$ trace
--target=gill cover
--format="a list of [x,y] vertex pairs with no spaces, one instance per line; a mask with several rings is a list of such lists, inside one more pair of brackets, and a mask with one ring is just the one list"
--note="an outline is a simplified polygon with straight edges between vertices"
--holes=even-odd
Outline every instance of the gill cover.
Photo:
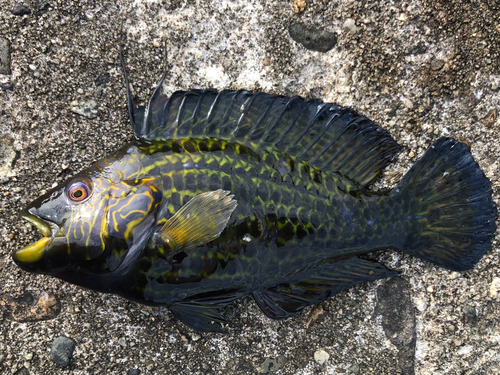
[[155,179],[145,179],[122,181],[111,186],[108,206],[107,211],[107,235],[111,237],[122,239],[128,241],[133,233],[134,228],[138,227],[150,213],[154,211],[162,201],[162,193],[154,184]]

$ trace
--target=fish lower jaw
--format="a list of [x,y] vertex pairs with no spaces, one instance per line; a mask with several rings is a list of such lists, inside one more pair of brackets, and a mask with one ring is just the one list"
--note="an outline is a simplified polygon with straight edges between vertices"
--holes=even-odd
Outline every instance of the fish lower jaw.
[[51,237],[42,237],[41,239],[23,248],[14,251],[13,256],[14,260],[21,263],[32,263],[36,262],[42,258],[45,252],[45,249],[52,239]]
[[64,236],[60,229],[56,224],[45,221],[31,214],[22,214],[22,218],[36,226],[43,236],[42,238],[35,242],[13,252],[13,259],[18,263],[34,263],[40,260],[43,256],[48,245],[52,242],[54,238]]

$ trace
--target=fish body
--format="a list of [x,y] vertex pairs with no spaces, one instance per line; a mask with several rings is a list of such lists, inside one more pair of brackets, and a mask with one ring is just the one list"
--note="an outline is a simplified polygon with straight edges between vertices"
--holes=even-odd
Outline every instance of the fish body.
[[378,249],[395,248],[448,269],[461,270],[472,268],[491,247],[497,212],[491,196],[491,186],[464,144],[449,138],[439,138],[393,190],[375,193],[368,188],[400,149],[387,131],[350,109],[319,101],[240,91],[195,90],[175,93],[169,98],[159,93],[158,87],[146,108],[136,105],[128,94],[131,120],[136,139],[35,201],[21,215],[37,226],[45,236],[37,242],[13,253],[14,262],[27,271],[48,274],[87,288],[116,294],[144,304],[168,306],[183,322],[200,331],[222,331],[220,323],[226,322],[217,310],[250,293],[267,316],[274,318],[286,318],[355,284],[397,275],[382,265],[359,256]]

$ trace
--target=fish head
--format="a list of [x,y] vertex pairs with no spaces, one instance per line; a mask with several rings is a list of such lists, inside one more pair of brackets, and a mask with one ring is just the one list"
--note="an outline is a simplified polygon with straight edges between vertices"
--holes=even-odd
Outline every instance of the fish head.
[[13,259],[19,266],[27,271],[45,273],[50,270],[57,270],[67,266],[74,260],[95,259],[105,250],[105,234],[102,229],[105,224],[106,211],[109,200],[109,193],[110,185],[107,179],[93,176],[90,170],[80,174],[57,186],[34,201],[20,213],[21,218],[33,224],[43,235],[41,239],[21,249],[13,251]]
[[[55,275],[69,270],[90,269],[101,273],[115,269],[133,242],[134,230],[151,223],[155,212],[162,198],[161,193],[150,180],[136,180],[126,181],[110,177],[109,169],[104,171],[100,168],[93,167],[56,187],[34,201],[20,213],[21,218],[33,224],[44,235],[41,239],[21,249],[15,250],[12,255],[16,264],[26,271]],[[118,259],[110,261],[113,256]]]

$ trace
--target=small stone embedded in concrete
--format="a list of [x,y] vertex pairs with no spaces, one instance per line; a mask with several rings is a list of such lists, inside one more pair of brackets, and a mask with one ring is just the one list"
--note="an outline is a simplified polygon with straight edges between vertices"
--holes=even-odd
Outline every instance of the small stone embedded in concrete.
[[73,354],[73,352],[76,346],[76,342],[73,340],[64,336],[57,337],[53,342],[50,353],[50,358],[56,363],[66,368],[69,364]]
[[311,50],[321,52],[327,52],[335,46],[337,42],[337,34],[329,32],[324,30],[314,29],[310,29],[299,23],[295,23],[289,26],[289,33],[291,38],[298,43],[302,44],[305,48]]
[[478,318],[477,312],[475,308],[471,306],[465,306],[463,310],[463,313],[467,322],[470,324],[476,324],[479,320],[479,316]]
[[82,99],[71,102],[71,111],[78,114],[92,119],[97,117],[98,113],[98,104],[95,100],[91,99]]
[[61,308],[60,301],[53,295],[42,292],[28,291],[20,297],[14,298],[7,294],[0,294],[0,310],[4,310],[7,318],[19,322],[29,322],[49,320],[54,318],[59,315]]
[[6,84],[0,84],[0,89],[2,89],[2,91],[12,91],[14,90],[14,86],[13,85],[9,83],[4,83]]
[[500,278],[498,277],[494,277],[490,285],[489,292],[489,296],[492,298],[497,298],[500,290]]
[[349,18],[344,21],[343,27],[348,30],[351,34],[355,34],[358,30],[354,19],[350,18]]
[[263,374],[276,372],[286,364],[286,359],[284,356],[280,356],[277,358],[267,358],[262,364],[260,369],[259,372]]
[[95,82],[96,86],[99,86],[107,84],[110,80],[110,74],[108,73],[104,73],[100,75],[99,75],[96,80]]
[[497,91],[499,86],[498,87],[498,83],[496,82],[492,82],[491,85],[491,90],[493,91]]
[[358,364],[355,364],[351,366],[350,371],[353,373],[358,373],[360,372],[360,368]]
[[321,365],[322,365],[328,361],[330,356],[329,355],[325,350],[322,349],[318,349],[314,354],[314,358],[315,362]]
[[2,38],[0,38],[0,74],[10,75],[11,74],[11,70],[10,66],[11,62],[10,43],[8,39]]
[[127,375],[140,375],[141,371],[138,369],[130,369],[127,371]]
[[321,304],[317,304],[319,305],[314,306],[309,315],[306,322],[306,329],[309,329],[311,325],[320,322],[325,319],[326,313]]
[[305,9],[307,5],[307,3],[303,0],[292,0],[292,2],[291,4],[295,13],[297,14],[302,13]]
[[0,176],[4,176],[8,175],[11,171],[12,166],[16,156],[16,154],[11,144],[7,138],[3,137],[0,140]]
[[444,61],[440,59],[432,58],[430,62],[430,66],[431,70],[436,71],[442,69],[445,64],[445,62]]
[[38,0],[37,3],[36,8],[38,13],[39,12],[44,11],[49,9],[50,5],[47,1],[43,0]]
[[11,10],[11,12],[13,15],[20,16],[31,14],[31,9],[28,7],[19,3],[15,3]]
[[495,107],[494,107],[489,110],[484,119],[484,122],[485,126],[492,126],[497,122],[498,116],[498,109]]
[[19,370],[14,373],[14,375],[30,375],[30,371],[25,367],[24,366],[19,369]]
[[404,98],[403,102],[407,109],[412,110],[414,106],[412,101],[410,99],[406,98]]

